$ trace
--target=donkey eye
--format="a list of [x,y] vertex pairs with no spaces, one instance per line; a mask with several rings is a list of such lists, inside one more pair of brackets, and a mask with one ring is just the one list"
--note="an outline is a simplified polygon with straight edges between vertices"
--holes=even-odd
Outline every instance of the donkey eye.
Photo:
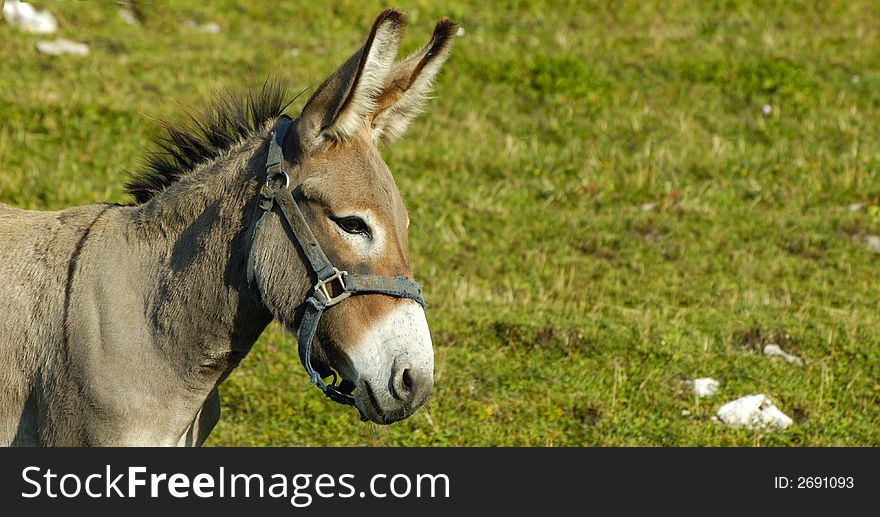
[[332,220],[344,231],[351,234],[362,234],[370,237],[370,230],[366,223],[358,217],[350,216],[351,217],[335,218]]

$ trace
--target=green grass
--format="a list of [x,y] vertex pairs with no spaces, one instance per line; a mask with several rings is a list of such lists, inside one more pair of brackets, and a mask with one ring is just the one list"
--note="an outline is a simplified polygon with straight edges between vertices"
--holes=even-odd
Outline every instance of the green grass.
[[[404,140],[383,152],[411,212],[410,246],[417,277],[425,285],[436,354],[436,385],[429,408],[389,428],[360,424],[354,411],[334,405],[308,386],[291,339],[273,324],[221,390],[224,413],[209,445],[880,445],[880,255],[865,247],[864,236],[880,234],[880,6],[873,1],[795,2],[600,2],[437,2],[401,0],[411,19],[404,53],[424,43],[435,20],[446,14],[460,21],[466,31],[436,86],[436,96]],[[201,107],[217,88],[259,84],[268,73],[279,73],[296,92],[321,80],[361,43],[381,3],[344,1],[330,8],[313,2],[144,2],[142,26],[126,26],[111,3],[46,3],[60,19],[60,35],[90,44],[88,58],[53,58],[34,51],[35,36],[0,27],[0,202],[48,210],[95,201],[126,201],[121,187],[156,132],[149,119],[182,110],[173,103]],[[729,430],[709,419],[722,403],[754,392],[767,394],[797,423],[783,432]],[[723,383],[717,397],[695,401],[681,380],[711,375]],[[800,368],[761,356],[761,344],[775,340],[807,362]],[[219,35],[188,31],[186,20],[215,21],[223,28]]]

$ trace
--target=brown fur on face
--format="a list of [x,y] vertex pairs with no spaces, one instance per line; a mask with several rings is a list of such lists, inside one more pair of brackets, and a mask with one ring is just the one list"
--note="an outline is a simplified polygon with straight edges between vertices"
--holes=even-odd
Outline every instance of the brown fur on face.
[[[390,171],[377,150],[368,131],[363,130],[350,140],[335,144],[319,155],[305,159],[297,168],[303,180],[296,191],[298,203],[306,216],[312,230],[331,262],[337,268],[351,273],[387,276],[412,276],[407,240],[407,211]],[[402,300],[384,295],[361,295],[351,297],[327,312],[322,319],[319,331],[321,345],[318,349],[327,363],[342,364],[341,369],[345,370],[344,358],[340,354],[359,341],[361,335],[372,323],[380,319]],[[381,228],[372,228],[374,234],[381,232],[384,236],[380,252],[366,260],[358,255],[340,234],[333,219],[342,215],[363,213],[369,212]]]

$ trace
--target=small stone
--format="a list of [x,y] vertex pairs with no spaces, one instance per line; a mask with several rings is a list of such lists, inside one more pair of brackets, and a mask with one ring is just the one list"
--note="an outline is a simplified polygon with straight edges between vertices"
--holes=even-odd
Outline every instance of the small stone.
[[46,10],[37,10],[29,3],[16,0],[7,0],[3,5],[3,15],[6,21],[11,25],[16,26],[23,31],[32,33],[45,34],[55,33],[57,29],[57,21],[50,11]]
[[120,8],[118,11],[120,18],[126,23],[133,26],[140,24],[135,14],[131,9],[125,8]]
[[762,106],[762,112],[765,116],[769,116],[772,112],[772,108],[770,105],[766,104]]
[[655,203],[646,203],[642,205],[641,204],[640,208],[642,211],[647,212],[653,211],[659,206]]
[[459,27],[456,33],[457,38],[458,37],[460,37],[464,36],[465,32],[465,31],[464,27],[460,26]]
[[199,24],[191,20],[186,22],[186,27],[193,31],[197,32],[213,34],[219,33],[221,29],[220,25],[214,22],[210,22],[202,24]]
[[719,381],[711,378],[701,378],[693,380],[694,392],[699,397],[709,397],[716,394],[720,386]]
[[873,235],[869,235],[864,238],[865,243],[870,250],[877,253],[880,253],[880,236]]
[[37,50],[42,53],[52,55],[67,55],[85,56],[89,54],[89,48],[86,44],[75,42],[61,38],[51,41],[40,41],[36,43]]
[[799,357],[785,352],[777,344],[766,344],[763,349],[763,355],[770,357],[782,357],[787,363],[802,366],[804,361]]
[[853,203],[848,206],[848,210],[851,212],[858,212],[864,210],[866,205],[863,203]]
[[681,412],[682,417],[683,416],[687,416],[691,415],[691,412],[689,410],[685,409],[684,408]]
[[761,429],[785,429],[793,423],[792,419],[780,411],[765,394],[746,396],[730,402],[722,406],[717,412],[717,416],[723,423],[732,428]]
[[712,396],[716,394],[720,386],[720,382],[711,378],[697,378],[699,379],[689,380],[684,382],[685,385],[692,388],[697,397],[703,398]]
[[209,22],[211,23],[203,24],[200,28],[201,32],[210,33],[218,33],[222,30],[219,24],[213,22]]

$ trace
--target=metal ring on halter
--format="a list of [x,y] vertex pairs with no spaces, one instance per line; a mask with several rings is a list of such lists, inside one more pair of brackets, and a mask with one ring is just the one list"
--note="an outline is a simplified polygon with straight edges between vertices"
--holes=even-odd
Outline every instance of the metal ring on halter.
[[271,177],[267,177],[266,182],[266,187],[272,189],[270,183],[274,177],[277,177],[277,175],[283,175],[284,179],[284,185],[280,189],[288,189],[290,184],[290,180],[289,176],[286,171],[282,169],[281,171]]

